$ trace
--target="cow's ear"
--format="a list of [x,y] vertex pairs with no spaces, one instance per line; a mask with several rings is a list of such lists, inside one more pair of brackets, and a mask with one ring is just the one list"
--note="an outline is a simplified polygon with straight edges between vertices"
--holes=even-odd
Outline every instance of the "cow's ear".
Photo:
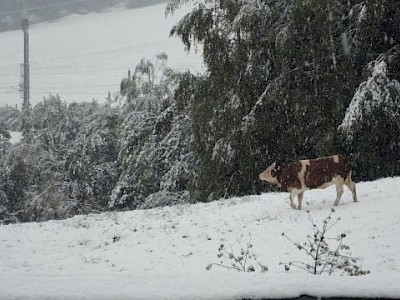
[[275,162],[271,164],[270,168],[273,168],[273,170],[276,166],[276,162]]

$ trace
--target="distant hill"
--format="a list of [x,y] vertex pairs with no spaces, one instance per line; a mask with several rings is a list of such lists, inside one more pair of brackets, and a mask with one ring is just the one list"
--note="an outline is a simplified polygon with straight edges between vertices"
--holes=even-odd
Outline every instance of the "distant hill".
[[20,1],[10,0],[4,0],[0,2],[0,31],[16,30],[21,28],[21,19],[25,18],[29,18],[30,24],[34,24],[42,22],[56,20],[74,13],[77,14],[85,14],[91,12],[100,12],[115,6],[125,6],[126,8],[133,9],[169,1],[167,0],[72,0],[68,1],[62,0],[24,0]]

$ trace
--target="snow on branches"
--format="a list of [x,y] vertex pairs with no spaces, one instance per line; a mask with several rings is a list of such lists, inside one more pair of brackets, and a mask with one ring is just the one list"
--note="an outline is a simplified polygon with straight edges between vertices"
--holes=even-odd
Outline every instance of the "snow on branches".
[[352,142],[354,135],[361,123],[371,124],[374,117],[373,115],[379,110],[387,118],[394,121],[396,120],[400,120],[400,111],[399,107],[400,101],[400,83],[397,81],[389,78],[387,72],[387,67],[386,62],[382,61],[376,63],[373,67],[372,74],[367,80],[361,83],[352,100],[347,110],[344,118],[339,128],[345,135],[347,142]]

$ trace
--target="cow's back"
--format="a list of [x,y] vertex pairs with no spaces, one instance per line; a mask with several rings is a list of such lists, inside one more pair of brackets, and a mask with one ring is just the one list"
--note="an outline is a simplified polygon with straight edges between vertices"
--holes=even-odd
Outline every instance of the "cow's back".
[[335,155],[333,156],[320,158],[303,161],[305,163],[306,167],[304,175],[304,182],[307,187],[311,189],[315,188],[322,187],[326,184],[332,181],[335,177],[340,176],[345,180],[350,174],[351,168],[350,161],[349,157],[345,155]]

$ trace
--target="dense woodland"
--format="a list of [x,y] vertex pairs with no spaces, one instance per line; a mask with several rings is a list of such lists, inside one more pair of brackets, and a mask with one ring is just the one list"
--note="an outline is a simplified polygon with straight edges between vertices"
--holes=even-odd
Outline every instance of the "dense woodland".
[[[258,173],[275,161],[281,163],[339,153],[348,153],[352,157],[355,181],[400,175],[400,7],[394,0],[337,0],[331,1],[309,0],[252,0],[206,0],[195,3],[193,10],[171,29],[171,35],[179,37],[187,49],[202,47],[206,70],[204,74],[179,73],[167,67],[167,54],[140,61],[130,76],[122,80],[120,93],[109,97],[106,104],[92,103],[64,103],[60,97],[51,96],[22,113],[12,108],[0,109],[0,218],[6,222],[56,219],[83,213],[144,208],[181,203],[216,200],[228,197],[259,193],[273,188],[258,181]],[[19,144],[10,145],[7,129],[24,128],[24,138]],[[167,14],[173,13],[190,0],[171,0],[167,6]]]

